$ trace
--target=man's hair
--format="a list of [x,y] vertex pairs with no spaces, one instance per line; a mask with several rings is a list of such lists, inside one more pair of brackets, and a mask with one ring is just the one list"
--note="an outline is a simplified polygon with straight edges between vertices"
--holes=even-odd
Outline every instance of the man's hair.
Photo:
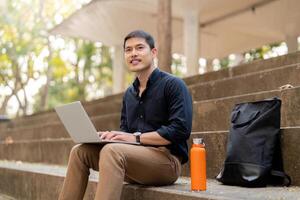
[[128,39],[135,38],[144,38],[146,42],[150,47],[150,49],[156,48],[155,47],[155,43],[153,37],[148,33],[142,30],[137,30],[130,32],[124,39],[123,47],[125,50],[125,44]]

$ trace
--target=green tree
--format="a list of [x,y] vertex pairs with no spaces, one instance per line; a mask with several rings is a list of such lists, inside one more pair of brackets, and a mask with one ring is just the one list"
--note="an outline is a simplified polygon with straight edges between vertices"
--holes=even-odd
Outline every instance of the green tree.
[[[77,100],[90,100],[97,97],[96,93],[100,90],[104,90],[106,94],[111,93],[112,77],[112,59],[110,53],[109,48],[98,43],[94,43],[87,41],[77,39],[75,40],[70,39],[65,41],[75,47],[73,53],[76,57],[75,61],[68,60],[60,56],[62,51],[66,49],[62,49],[54,53],[49,64],[52,68],[52,79],[49,88],[49,95],[48,108],[53,108],[56,104],[71,102]],[[40,101],[40,96],[36,95],[37,102],[35,110],[38,111],[38,105]]]
[[22,2],[23,9],[20,8],[19,2],[13,1],[7,1],[6,8],[2,8],[2,13],[0,20],[0,25],[1,35],[0,42],[1,52],[0,75],[1,78],[0,83],[2,87],[10,88],[8,94],[1,94],[1,99],[4,99],[1,105],[1,113],[5,113],[7,104],[11,97],[15,97],[19,105],[19,111],[16,115],[27,114],[28,104],[28,84],[30,80],[34,80],[36,78],[34,75],[36,70],[34,66],[35,58],[39,55],[42,50],[42,45],[38,45],[43,43],[43,38],[37,37],[40,24],[38,21],[35,25],[31,22],[37,18],[37,14],[33,13],[28,13],[28,10],[31,10],[31,5]]
[[[14,98],[16,98],[19,109],[16,115],[28,114],[33,103],[36,111],[48,109],[58,104],[75,100],[88,100],[111,92],[111,69],[112,63],[109,48],[98,43],[94,43],[77,39],[64,39],[59,37],[49,36],[48,31],[50,29],[79,8],[78,5],[87,0],[66,0],[62,1],[58,0],[30,0],[26,1],[19,0],[9,1],[1,8],[0,25],[0,87],[1,91],[0,102],[1,104],[0,113],[5,114],[8,102]],[[33,98],[33,91],[37,87],[31,87],[35,84],[40,88]],[[64,44],[58,47],[55,43],[59,42]],[[70,53],[75,59],[69,58]]]

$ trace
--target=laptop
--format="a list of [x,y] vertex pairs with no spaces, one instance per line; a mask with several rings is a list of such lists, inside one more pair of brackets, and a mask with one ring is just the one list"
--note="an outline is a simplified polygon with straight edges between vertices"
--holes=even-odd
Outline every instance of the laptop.
[[104,140],[100,139],[100,138],[95,127],[83,107],[80,101],[75,102],[56,107],[55,106],[55,110],[64,126],[75,143],[123,143],[139,145],[139,143],[135,142],[131,142],[112,140]]

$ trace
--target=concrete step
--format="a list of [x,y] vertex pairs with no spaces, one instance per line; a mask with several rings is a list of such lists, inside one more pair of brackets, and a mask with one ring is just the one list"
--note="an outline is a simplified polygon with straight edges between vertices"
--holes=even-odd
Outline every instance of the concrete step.
[[40,163],[52,164],[63,165],[67,165],[68,161],[69,154],[71,149],[75,144],[70,138],[68,139],[48,139],[32,140],[16,141],[12,143],[3,143],[5,142],[0,143],[0,160],[12,160],[25,162]]
[[[68,138],[70,137],[63,125],[60,121],[56,121],[58,122],[43,123],[45,124],[38,125],[28,126],[24,128],[16,128],[14,129],[1,131],[0,136],[0,141],[4,141],[8,142],[20,140],[42,139],[53,138]],[[120,118],[120,114],[118,113],[112,113],[114,114],[109,114],[91,117],[91,119],[93,123],[97,130],[119,130]]]
[[279,90],[267,91],[249,94],[222,98],[203,101],[195,102],[193,106],[194,111],[193,120],[193,131],[206,131],[227,130],[229,129],[231,112],[233,108],[236,103],[256,101],[277,96],[282,99],[281,116],[281,126],[285,127],[292,126],[300,126],[300,87],[296,87],[291,89]]
[[[249,200],[274,199],[278,199],[295,200],[299,199],[300,193],[300,188],[295,186],[291,187],[246,188],[223,185],[214,180],[209,179],[207,182],[207,190],[199,192],[190,192],[190,179],[188,178],[180,177],[174,185],[169,186],[153,187],[128,184],[124,183],[124,187],[121,200],[178,200],[200,200],[198,199],[207,200],[236,200],[245,199]],[[0,161],[0,173],[2,178],[0,192],[10,195],[18,199],[31,199],[29,200],[40,199],[47,200],[57,199],[65,174],[66,169],[62,167],[47,165],[34,164],[9,162],[5,161]],[[92,173],[84,199],[93,199],[95,192],[98,178],[97,173]]]
[[[229,130],[231,110],[236,103],[260,100],[276,96],[282,98],[281,120],[281,124],[283,127],[294,126],[300,126],[300,115],[298,114],[300,111],[300,86],[290,89],[268,91],[224,98],[194,102],[193,109],[194,109],[193,124],[193,131],[206,131]],[[37,139],[54,138],[69,138],[69,136],[61,122],[52,122],[48,124],[43,124],[36,126],[29,126],[25,128],[15,129],[0,132],[0,141]],[[119,130],[120,113],[96,116],[91,118],[98,130]]]
[[[16,128],[27,127],[44,124],[47,124],[60,121],[55,111],[53,110],[49,111],[40,113],[15,119],[9,122],[4,123],[0,123],[0,130],[12,130]],[[121,111],[121,100],[117,100],[105,101],[102,102],[97,100],[96,101],[86,102],[82,103],[89,116],[97,116],[110,114],[115,113],[120,113]]]
[[[191,85],[189,86],[194,101],[204,100],[237,95],[275,89],[285,84],[300,85],[300,80],[298,77],[300,70],[300,64],[293,64],[291,65],[269,69],[264,71],[260,71],[240,76],[236,76],[232,78],[222,79],[214,81]],[[104,115],[104,114],[120,112],[121,108],[121,103],[122,93],[90,102],[85,102],[84,106],[90,116],[99,115]],[[4,123],[0,123],[0,130],[4,130],[7,128],[11,129],[39,124],[46,124],[50,122],[57,122],[58,118],[55,112],[53,111],[44,112],[37,114],[20,118]]]
[[[67,165],[69,153],[74,144],[71,139],[50,139],[46,140],[34,140],[18,141],[11,143],[0,143],[0,160],[12,160],[25,162],[40,163],[63,165]],[[221,169],[225,156],[228,131],[214,131],[212,132],[193,132],[189,141],[190,145],[193,137],[203,137],[205,140],[207,148],[207,174],[209,178],[213,178],[218,174]],[[288,174],[292,177],[294,185],[300,185],[300,173],[296,170],[300,168],[300,160],[296,158],[300,155],[300,146],[295,141],[300,141],[300,126],[296,127],[290,128],[282,128],[282,146],[284,158],[285,169]],[[183,176],[189,176],[189,166],[185,165],[183,168]]]
[[275,69],[275,68],[293,64],[298,63],[300,63],[300,51],[293,53],[290,54],[264,60],[256,60],[252,62],[246,64],[242,64],[231,68],[228,68],[217,71],[209,72],[201,75],[197,75],[189,77],[182,79],[187,83],[185,84],[192,85],[198,83],[200,83],[217,80],[236,76],[249,73],[256,72],[268,69]]
[[261,91],[265,91],[277,89],[284,85],[290,84],[294,86],[300,86],[300,80],[299,76],[300,72],[300,64],[291,64],[293,65],[285,66],[273,69],[269,69],[264,71],[255,72],[229,78],[208,82],[193,85],[189,87],[191,93],[194,101],[198,101],[238,95],[252,93]]
[[[227,143],[228,131],[214,131],[210,132],[193,132],[192,136],[189,141],[190,141],[189,146],[191,145],[192,138],[196,138],[199,137],[204,139],[206,145],[207,157],[207,175],[209,178],[213,178],[217,176],[221,169],[226,155],[226,147]],[[300,161],[298,158],[300,154],[300,147],[297,141],[300,141],[300,126],[295,127],[290,127],[282,128],[281,131],[282,136],[281,139],[282,150],[284,166],[284,169],[287,174],[289,174],[292,179],[292,184],[300,186],[300,175],[299,171],[300,165]],[[186,176],[190,176],[189,170],[189,166],[185,165],[183,168],[182,175]]]

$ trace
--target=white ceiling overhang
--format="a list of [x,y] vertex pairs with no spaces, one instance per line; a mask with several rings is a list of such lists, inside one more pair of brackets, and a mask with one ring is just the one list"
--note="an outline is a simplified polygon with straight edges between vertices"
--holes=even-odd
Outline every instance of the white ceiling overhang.
[[[232,53],[238,53],[267,44],[284,41],[287,35],[300,35],[300,0],[196,0],[192,6],[199,11],[199,16],[200,38],[199,43],[200,53],[199,57],[210,58],[220,58],[228,55]],[[50,34],[57,34],[69,37],[73,37],[86,39],[94,41],[99,41],[107,45],[122,45],[124,36],[132,30],[141,29],[151,33],[155,38],[157,35],[157,0],[94,0],[74,13],[60,24],[50,30]],[[185,12],[192,0],[172,0],[172,52],[183,53],[183,20]]]

